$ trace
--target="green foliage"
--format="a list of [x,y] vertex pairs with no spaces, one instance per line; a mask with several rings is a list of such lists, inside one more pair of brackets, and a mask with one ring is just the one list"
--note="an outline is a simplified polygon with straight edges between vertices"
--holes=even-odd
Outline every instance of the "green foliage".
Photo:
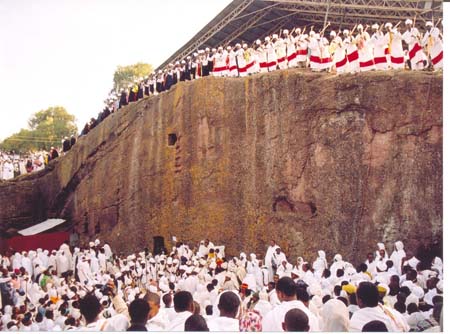
[[51,107],[33,114],[28,123],[30,129],[22,129],[18,132],[7,138],[0,144],[0,149],[7,151],[13,150],[17,152],[25,153],[26,152],[44,149],[49,150],[51,146],[60,147],[61,145],[61,141],[65,136],[69,137],[77,134],[77,127],[75,123],[75,116],[68,113],[64,107],[55,106],[57,107]]
[[137,63],[137,64],[125,66],[118,66],[114,74],[114,88],[117,92],[121,88],[125,88],[128,84],[141,77],[147,77],[153,70],[152,65],[144,63]]

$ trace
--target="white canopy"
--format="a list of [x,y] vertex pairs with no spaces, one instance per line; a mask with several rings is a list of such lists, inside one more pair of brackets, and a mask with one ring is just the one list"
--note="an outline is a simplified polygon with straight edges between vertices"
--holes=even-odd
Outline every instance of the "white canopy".
[[63,219],[49,219],[39,224],[38,224],[22,230],[18,231],[18,233],[24,236],[28,236],[38,234],[45,231],[50,229],[65,222],[65,220]]

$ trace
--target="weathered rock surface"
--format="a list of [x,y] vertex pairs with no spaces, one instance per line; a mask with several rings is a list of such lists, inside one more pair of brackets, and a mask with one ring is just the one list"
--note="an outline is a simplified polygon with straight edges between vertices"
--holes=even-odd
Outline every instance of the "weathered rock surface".
[[[0,225],[2,230],[25,227],[49,217],[62,217],[70,220],[85,240],[98,236],[121,251],[133,251],[144,246],[151,246],[153,236],[160,235],[168,240],[173,234],[191,243],[207,236],[217,244],[225,244],[229,254],[257,249],[262,256],[269,240],[274,237],[291,257],[302,255],[312,261],[316,250],[323,249],[331,253],[339,251],[347,258],[354,260],[365,258],[366,251],[375,250],[377,241],[384,241],[390,250],[395,240],[402,239],[408,248],[442,242],[442,74],[430,73],[392,72],[337,76],[292,70],[240,79],[207,78],[193,82],[179,84],[166,93],[142,100],[112,115],[85,137],[64,157],[51,164],[48,170],[0,184]],[[174,146],[168,146],[168,136],[176,133],[177,140]]]

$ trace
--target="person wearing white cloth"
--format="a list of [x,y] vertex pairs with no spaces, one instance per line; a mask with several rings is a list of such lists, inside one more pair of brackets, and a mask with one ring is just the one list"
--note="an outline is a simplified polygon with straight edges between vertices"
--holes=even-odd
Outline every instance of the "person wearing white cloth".
[[6,180],[13,179],[14,177],[14,167],[12,162],[9,159],[5,161],[3,165],[3,179]]
[[433,23],[429,21],[425,23],[427,30],[422,40],[422,45],[425,47],[428,58],[430,59],[433,65],[434,70],[436,70],[443,67],[443,46],[438,27],[433,27]]
[[324,269],[328,269],[328,265],[326,259],[326,254],[323,250],[319,250],[318,253],[318,258],[314,261],[312,266],[314,271],[314,274],[317,278],[321,278],[323,273]]
[[395,243],[395,249],[391,255],[389,259],[393,262],[394,266],[398,273],[402,273],[402,261],[406,256],[406,254],[404,250],[404,246],[402,241],[398,241],[396,242]]
[[377,287],[373,283],[367,282],[363,282],[358,285],[357,294],[358,304],[360,308],[359,310],[355,311],[350,321],[349,331],[357,332],[361,332],[364,325],[374,320],[378,320],[384,323],[389,331],[409,331],[408,327],[396,312],[378,303],[379,295]]
[[338,254],[336,254],[333,259],[333,263],[330,267],[331,276],[336,277],[336,273],[338,269],[344,269],[345,263],[342,259],[342,255]]
[[239,332],[239,320],[236,318],[239,312],[241,304],[240,298],[235,292],[231,291],[225,291],[220,295],[218,304],[217,306],[219,310],[219,317],[214,317],[208,320],[208,328],[212,331],[216,331]]
[[150,306],[149,318],[146,324],[147,331],[165,331],[170,325],[167,313],[164,309],[160,307],[161,300],[158,294],[153,292],[147,292],[144,298]]
[[349,316],[349,312],[345,304],[341,300],[337,299],[329,299],[323,306],[322,310],[322,314],[323,324],[321,330],[325,332],[347,332],[349,329],[349,322],[350,324]]
[[22,258],[22,265],[25,269],[28,274],[32,276],[33,275],[32,262],[29,256],[28,257],[26,252],[24,252]]
[[419,30],[415,27],[413,27],[413,22],[408,18],[405,22],[406,30],[403,34],[402,37],[408,46],[408,52],[412,70],[422,70],[424,67],[424,61],[427,59],[420,44],[421,40],[420,39],[420,35]]
[[280,247],[276,244],[275,240],[271,240],[265,256],[264,264],[268,270],[269,274],[269,281],[273,281],[273,276],[275,273],[272,264],[272,258],[275,251],[275,250]]
[[67,272],[69,269],[70,271],[70,266],[64,251],[59,251],[59,254],[56,259],[57,267],[57,271],[58,275],[60,275]]
[[190,292],[186,291],[180,291],[175,294],[173,298],[174,308],[176,313],[175,317],[171,320],[170,325],[167,331],[184,331],[184,325],[187,318],[191,316],[194,310],[194,303],[193,298]]
[[302,301],[297,300],[296,288],[297,289],[295,282],[290,277],[282,277],[277,283],[276,288],[276,292],[281,304],[277,306],[264,317],[262,323],[262,330],[274,332],[283,331],[282,325],[286,313],[290,310],[296,308],[300,309],[308,316],[310,331],[318,331],[320,330],[317,318],[314,315],[304,304]]

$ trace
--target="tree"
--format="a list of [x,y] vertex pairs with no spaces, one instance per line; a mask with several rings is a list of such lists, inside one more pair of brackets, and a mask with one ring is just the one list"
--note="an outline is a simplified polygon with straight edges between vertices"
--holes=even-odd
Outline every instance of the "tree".
[[78,130],[75,121],[75,116],[68,113],[64,107],[57,106],[55,107],[51,107],[33,114],[28,123],[29,129],[22,129],[18,132],[7,138],[0,144],[0,148],[6,151],[24,152],[44,149],[48,149],[52,146],[59,147],[63,138],[67,136],[76,135]]
[[132,65],[122,66],[118,66],[114,74],[114,89],[117,91],[125,87],[130,83],[139,78],[148,76],[153,70],[152,65],[144,63],[139,63]]

